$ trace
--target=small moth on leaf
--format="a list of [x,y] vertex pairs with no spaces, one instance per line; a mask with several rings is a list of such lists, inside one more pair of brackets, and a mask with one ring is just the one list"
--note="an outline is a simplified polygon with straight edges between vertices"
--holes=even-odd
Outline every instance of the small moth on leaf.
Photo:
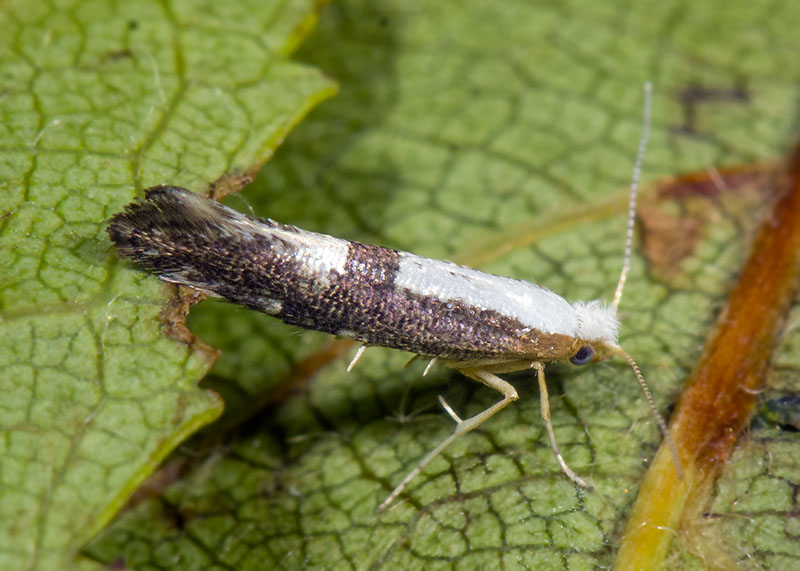
[[535,368],[541,395],[541,411],[555,456],[563,472],[580,486],[589,487],[561,458],[551,423],[544,363],[568,360],[579,366],[620,355],[630,364],[664,433],[670,437],[635,361],[619,346],[617,310],[629,265],[633,232],[637,182],[649,128],[650,86],[646,86],[645,121],[631,187],[626,247],[622,274],[611,307],[597,301],[570,303],[558,295],[537,285],[387,248],[343,240],[272,221],[252,218],[177,186],[157,186],[145,191],[145,199],[130,204],[110,221],[108,232],[119,254],[166,281],[189,287],[274,316],[287,323],[333,334],[364,343],[347,370],[355,364],[366,346],[376,345],[407,351],[445,364],[502,394],[502,400],[476,415],[463,420],[440,396],[441,404],[455,422],[455,431],[418,463],[379,507],[385,509],[426,466],[457,437],[477,427],[518,398],[517,390],[497,374]]

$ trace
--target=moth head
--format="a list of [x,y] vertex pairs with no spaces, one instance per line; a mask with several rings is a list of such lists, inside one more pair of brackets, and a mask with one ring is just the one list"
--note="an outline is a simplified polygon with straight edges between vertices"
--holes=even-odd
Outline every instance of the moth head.
[[573,307],[578,320],[576,337],[583,341],[570,359],[573,364],[582,365],[607,358],[618,353],[618,336],[619,322],[614,308],[607,306],[600,301],[580,302],[574,302]]
[[618,345],[618,335],[619,323],[616,313],[616,308],[618,301],[609,307],[599,301],[590,302],[575,302],[573,306],[578,319],[577,336],[579,340],[577,348],[569,360],[574,364],[581,365],[609,358],[615,355],[623,358],[633,371],[649,405],[658,425],[664,434],[673,456],[678,476],[682,477],[683,469],[676,445],[668,429],[665,421],[657,409],[655,402],[638,365],[631,356]]
[[582,344],[574,355],[570,359],[571,362],[576,365],[584,365],[594,361],[597,356],[597,354],[591,344]]

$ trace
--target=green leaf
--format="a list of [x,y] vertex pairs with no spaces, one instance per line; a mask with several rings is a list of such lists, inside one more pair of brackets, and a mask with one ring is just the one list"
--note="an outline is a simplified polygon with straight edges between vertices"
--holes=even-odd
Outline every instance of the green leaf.
[[157,280],[116,259],[104,230],[108,219],[149,185],[169,181],[200,190],[224,174],[255,172],[308,109],[333,92],[333,84],[314,69],[287,61],[287,56],[316,19],[314,1],[261,5],[258,1],[230,6],[189,2],[77,2],[7,1],[0,17],[0,189],[0,284],[0,368],[2,440],[0,462],[0,569],[63,569],[75,565],[77,551],[114,516],[141,483],[182,440],[221,414],[220,397],[195,386],[213,362],[215,352],[169,338],[160,325],[160,313],[172,294]]
[[[676,173],[775,159],[794,133],[798,7],[790,3],[766,7],[744,2],[683,3],[411,2],[349,2],[331,7],[301,56],[342,82],[342,93],[302,125],[245,195],[257,213],[313,230],[476,264],[495,272],[540,283],[572,299],[610,298],[617,278],[625,227],[624,198],[639,135],[641,83],[655,82],[656,105],[645,179],[651,182]],[[459,440],[408,487],[406,499],[381,516],[374,509],[410,468],[453,428],[435,400],[441,392],[462,416],[494,403],[499,396],[440,366],[422,379],[422,362],[403,370],[408,355],[372,348],[349,376],[325,336],[286,327],[269,317],[207,301],[192,311],[191,329],[224,352],[208,383],[224,393],[229,416],[192,443],[190,471],[157,497],[137,504],[92,543],[87,553],[106,564],[121,559],[130,567],[466,567],[589,568],[610,563],[638,482],[660,438],[630,370],[618,362],[580,369],[565,364],[548,367],[555,431],[568,463],[595,486],[595,491],[576,490],[560,472],[549,450],[531,375],[513,376],[522,398],[478,430]],[[623,303],[622,345],[640,361],[663,412],[677,394],[746,250],[747,211],[721,210],[673,277],[660,277],[637,255]],[[757,453],[745,441],[722,481],[711,513],[712,539],[745,532],[746,541],[721,547],[734,561],[751,555],[777,567],[796,565],[796,519],[785,494],[800,478],[797,433],[780,433],[770,425],[752,431]],[[129,189],[161,181],[196,186],[254,162],[214,161],[213,154],[233,145],[224,135],[209,143],[209,127],[183,120],[179,133],[198,147],[176,162],[174,144],[157,122],[145,155],[123,171]],[[151,310],[142,320],[154,332],[161,291],[152,280],[132,270],[114,275],[150,292],[126,295],[132,311]],[[796,378],[797,335],[791,330],[776,356],[779,377]],[[200,66],[237,96],[236,73],[209,56]],[[122,287],[107,285],[100,320],[117,328],[124,312],[108,322],[105,307]],[[139,164],[174,169],[139,182]],[[680,547],[675,557],[689,568],[700,562]],[[241,42],[240,25],[265,26],[245,17],[229,35]],[[98,257],[112,270],[121,267],[100,247]],[[105,217],[129,199],[118,192]],[[133,349],[119,343],[119,354],[138,356]],[[737,512],[737,501],[756,498]],[[98,224],[95,241],[106,245]],[[152,362],[151,351],[135,365]]]

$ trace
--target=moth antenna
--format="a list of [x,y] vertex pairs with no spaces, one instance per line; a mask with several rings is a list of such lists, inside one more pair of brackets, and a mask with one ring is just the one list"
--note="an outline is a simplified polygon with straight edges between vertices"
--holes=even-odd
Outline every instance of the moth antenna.
[[617,353],[624,358],[633,370],[644,393],[646,399],[660,429],[664,435],[673,456],[675,466],[679,479],[683,479],[683,468],[679,457],[678,450],[665,421],[663,417],[659,412],[656,406],[655,401],[637,364],[632,357],[620,348],[617,348]]
[[629,199],[627,230],[623,261],[623,266],[611,306],[616,312],[621,299],[624,286],[630,267],[630,262],[635,225],[635,216],[638,187],[641,171],[650,132],[652,101],[652,83],[647,81],[644,85],[644,95],[642,129],[632,176]]

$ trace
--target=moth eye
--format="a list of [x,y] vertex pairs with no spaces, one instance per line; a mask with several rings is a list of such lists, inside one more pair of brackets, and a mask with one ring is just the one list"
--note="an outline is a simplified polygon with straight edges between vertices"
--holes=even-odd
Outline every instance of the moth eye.
[[571,357],[570,360],[573,364],[578,365],[584,365],[588,363],[593,359],[594,355],[594,351],[589,345],[585,345],[580,347],[576,354]]

